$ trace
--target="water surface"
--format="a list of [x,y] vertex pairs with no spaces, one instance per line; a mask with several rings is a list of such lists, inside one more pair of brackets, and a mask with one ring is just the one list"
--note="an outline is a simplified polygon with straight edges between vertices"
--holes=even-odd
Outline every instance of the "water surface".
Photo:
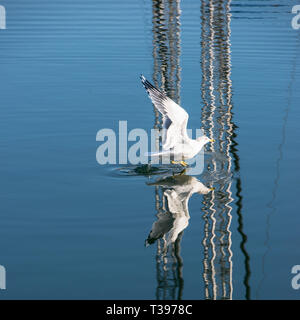
[[[2,0],[7,12],[7,30],[0,30],[0,148],[1,152],[0,165],[0,263],[7,269],[7,290],[0,290],[0,299],[280,299],[299,299],[299,292],[291,288],[291,266],[300,264],[299,245],[299,138],[300,33],[291,27],[293,1],[266,0],[249,1],[234,0],[174,1],[152,0],[111,1],[79,0],[47,1],[27,0],[22,2]],[[96,133],[103,128],[118,129],[118,120],[127,120],[129,128],[158,129],[162,123],[139,82],[141,72],[190,113],[189,128],[201,128],[217,141],[205,150],[205,169],[200,176],[174,179],[170,171],[151,176],[120,171],[121,166],[100,166],[96,160]],[[145,243],[154,222],[165,218],[172,228],[175,218],[171,211],[175,193],[180,196],[177,213],[188,225],[177,235],[175,243],[167,246],[167,235],[146,247]],[[215,190],[205,194],[191,193],[187,206],[180,206],[189,196],[181,187],[188,188],[196,180]],[[156,181],[168,177],[168,184]]]

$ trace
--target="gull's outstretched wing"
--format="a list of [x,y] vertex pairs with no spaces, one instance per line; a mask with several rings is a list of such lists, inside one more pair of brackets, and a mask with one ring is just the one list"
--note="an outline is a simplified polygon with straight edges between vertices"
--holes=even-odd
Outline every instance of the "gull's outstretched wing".
[[166,241],[168,246],[171,243],[175,242],[180,232],[184,230],[188,225],[189,217],[190,219],[189,213],[184,211],[183,204],[174,190],[168,189],[164,191],[164,196],[166,197],[167,207],[167,211],[160,212],[157,216],[158,219],[153,223],[152,228],[145,243],[147,246],[154,243],[157,239],[161,238],[166,234]]
[[180,198],[176,191],[171,189],[168,189],[164,191],[164,195],[167,199],[167,203],[169,211],[172,213],[174,220],[173,225],[167,236],[167,243],[168,245],[173,242],[175,242],[179,234],[180,233],[188,226],[190,217],[188,209],[188,207],[185,208],[185,204]]
[[153,223],[152,228],[145,242],[146,247],[147,246],[154,243],[157,240],[161,238],[172,229],[174,221],[174,219],[171,213],[169,212],[160,212],[157,216],[157,220]]
[[189,139],[186,131],[188,119],[188,113],[171,99],[166,96],[163,92],[156,88],[141,74],[141,80],[152,102],[157,110],[162,114],[163,120],[163,127],[166,131],[165,134],[165,138],[163,142],[163,149],[169,149],[174,148],[175,145],[186,141]]

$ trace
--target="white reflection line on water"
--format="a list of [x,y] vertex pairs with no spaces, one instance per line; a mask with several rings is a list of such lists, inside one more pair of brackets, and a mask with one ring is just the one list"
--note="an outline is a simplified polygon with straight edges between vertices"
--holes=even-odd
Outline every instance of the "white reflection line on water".
[[[215,103],[216,99],[214,93],[214,60],[215,60],[213,47],[214,39],[215,34],[213,25],[214,17],[214,6],[213,1],[209,1],[209,29],[210,33],[209,42],[209,77],[209,91],[211,99],[211,103],[210,114],[208,118],[209,124],[209,134],[210,138],[214,138],[214,121],[213,121],[216,108]],[[210,200],[211,204],[210,208],[212,213],[210,217],[212,221],[211,237],[210,240],[212,250],[211,267],[212,272],[211,273],[212,286],[213,298],[215,300],[217,296],[217,287],[215,266],[214,264],[216,256],[216,249],[214,241],[216,237],[215,230],[216,224],[216,220],[214,216],[216,212],[214,208],[215,202],[215,193],[213,192]],[[213,159],[213,171],[216,172],[217,168],[217,164],[215,159]],[[215,153],[215,143],[211,143],[211,151]]]
[[0,29],[6,29],[6,10],[4,6],[2,5],[0,5]]
[[211,271],[212,269],[211,276],[213,292],[213,299],[216,300],[217,294],[217,287],[215,275],[216,277],[216,275],[214,262],[216,257],[216,253],[214,240],[216,236],[215,233],[216,220],[214,216],[216,212],[216,211],[214,208],[215,203],[214,202],[215,198],[215,194],[213,191],[212,196],[210,201],[211,205],[209,208],[210,209],[212,213],[211,213],[210,217],[212,221],[211,235],[210,242],[212,249],[212,257],[210,262],[211,266]]
[[[231,19],[230,8],[231,0],[226,4],[227,26],[227,36],[226,40],[227,44],[226,48],[228,61],[228,73],[226,73],[226,77],[228,86],[227,95],[228,106],[227,117],[227,125],[229,129],[227,130],[228,134],[227,138],[228,142],[227,147],[226,154],[228,158],[228,173],[231,172],[231,167],[232,159],[230,155],[230,150],[232,143],[231,138],[233,133],[232,114],[231,109],[232,111],[232,92],[231,87],[232,89],[231,72],[231,45],[230,41],[231,31],[230,22],[231,24]],[[233,291],[232,277],[233,263],[232,261],[233,253],[231,249],[232,243],[232,238],[231,240],[232,233],[230,229],[232,218],[232,213],[231,215],[232,208],[229,204],[234,200],[232,196],[231,188],[232,182],[228,184],[227,192],[229,196],[229,201],[226,205],[228,208],[228,221],[227,228],[229,245],[228,246],[229,257],[230,271],[230,298],[232,301]]]

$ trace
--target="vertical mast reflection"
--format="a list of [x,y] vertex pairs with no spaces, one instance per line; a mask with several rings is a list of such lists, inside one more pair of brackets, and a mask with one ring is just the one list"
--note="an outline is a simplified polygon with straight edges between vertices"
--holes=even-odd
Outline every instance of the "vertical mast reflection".
[[[235,126],[232,120],[232,85],[231,78],[230,23],[231,19],[230,8],[230,0],[202,0],[201,5],[201,65],[202,75],[201,94],[203,102],[202,117],[202,124],[205,134],[216,140],[212,146],[207,146],[211,158],[205,168],[214,181],[215,190],[214,194],[204,195],[203,206],[204,231],[202,243],[204,249],[203,268],[204,292],[206,299],[232,299],[233,291],[232,275],[233,265],[232,259],[233,255],[232,248],[232,233],[230,229],[232,218],[232,203],[234,199],[232,193],[232,176],[234,172],[239,170],[239,159],[236,152],[235,131]],[[238,221],[239,225],[238,230],[242,237],[241,249],[248,263],[249,258],[245,249],[245,236],[242,229],[241,203],[242,199],[240,188],[236,194],[237,198],[236,204],[239,214]],[[240,187],[240,178],[238,183]]]
[[[153,52],[154,68],[153,79],[155,86],[162,88],[170,98],[172,98],[175,102],[180,103],[180,44],[180,0],[152,0],[153,46]],[[167,299],[182,299],[183,279],[182,275],[183,261],[180,255],[180,245],[182,232],[175,242],[168,247],[165,238],[159,239],[157,241],[156,263],[157,281],[156,297],[158,300]],[[160,186],[155,186],[155,200],[157,216],[166,211],[166,201]],[[161,119],[158,111],[154,109],[154,129],[161,129]],[[158,137],[156,141],[156,148],[159,149],[160,138]]]

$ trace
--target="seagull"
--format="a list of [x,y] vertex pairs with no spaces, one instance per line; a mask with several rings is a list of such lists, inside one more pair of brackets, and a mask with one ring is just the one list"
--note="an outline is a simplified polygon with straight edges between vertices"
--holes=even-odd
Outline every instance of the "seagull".
[[172,164],[180,164],[186,168],[187,164],[184,160],[193,158],[194,156],[200,152],[204,145],[210,142],[216,141],[205,136],[202,136],[196,139],[189,139],[187,132],[187,124],[189,116],[185,110],[168,97],[160,90],[155,87],[142,75],[140,77],[143,85],[145,88],[155,108],[162,114],[163,126],[163,141],[162,145],[163,151],[151,153],[151,156],[171,156],[180,161],[171,161]]
[[151,186],[160,186],[164,188],[163,196],[165,197],[167,206],[165,210],[160,211],[157,215],[157,220],[153,223],[152,228],[146,241],[146,246],[153,243],[158,239],[166,235],[166,244],[168,245],[175,242],[179,234],[188,226],[190,217],[188,207],[188,203],[190,198],[194,193],[207,194],[215,188],[209,188],[202,184],[197,178],[187,175],[181,174],[169,176],[152,183],[147,184]]

